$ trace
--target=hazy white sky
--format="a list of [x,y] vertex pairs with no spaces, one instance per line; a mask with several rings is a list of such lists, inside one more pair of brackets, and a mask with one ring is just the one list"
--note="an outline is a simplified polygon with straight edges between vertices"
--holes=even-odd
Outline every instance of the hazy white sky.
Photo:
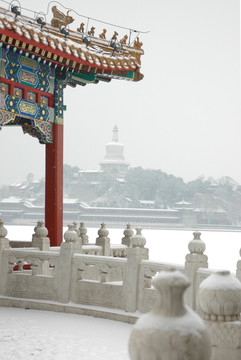
[[[125,146],[125,158],[133,166],[160,169],[168,173],[183,177],[186,182],[202,175],[215,177],[229,176],[241,183],[240,157],[241,153],[240,88],[240,59],[239,0],[123,0],[117,3],[112,0],[95,0],[83,2],[75,0],[61,0],[62,4],[76,10],[82,14],[117,24],[151,32],[139,38],[144,44],[145,54],[142,59],[142,71],[145,76],[141,82],[136,83],[114,80],[109,84],[101,83],[84,87],[69,88],[65,89],[65,103],[67,107],[65,114],[65,139],[64,162],[85,169],[98,169],[100,161],[104,158],[105,144],[111,140],[113,126],[117,124],[119,131],[119,139]],[[17,127],[5,127],[0,133],[1,168],[0,185],[24,180],[28,173],[33,172],[36,180],[44,176],[45,146],[39,144],[38,140],[22,134],[22,129]],[[21,5],[37,11],[46,11],[49,0],[36,1],[20,0]],[[83,19],[76,17],[76,21],[70,26],[75,30]],[[104,27],[100,24],[94,24],[98,35]],[[0,7],[4,5],[0,0]]]

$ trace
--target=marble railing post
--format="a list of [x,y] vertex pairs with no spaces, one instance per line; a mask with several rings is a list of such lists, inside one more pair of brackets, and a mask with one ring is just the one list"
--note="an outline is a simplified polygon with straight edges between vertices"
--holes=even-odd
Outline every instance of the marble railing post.
[[5,249],[9,249],[10,248],[9,241],[6,237],[8,233],[6,228],[4,227],[4,223],[1,219],[0,222],[0,294],[3,294],[4,292],[4,288],[6,280],[7,265],[4,263],[3,252]]
[[140,274],[139,268],[141,260],[148,260],[149,256],[148,257],[149,250],[144,247],[146,243],[146,239],[144,237],[141,233],[141,229],[137,227],[136,233],[131,239],[131,246],[127,250],[127,269],[126,274],[124,278],[125,310],[128,312],[135,312],[137,308],[138,285],[139,279],[138,275]]
[[46,236],[48,236],[48,231],[46,227],[45,226],[45,222],[43,221],[39,221],[38,220],[37,225],[34,229],[34,233],[32,236],[32,247],[37,247],[42,251],[48,251],[50,248],[50,239]]
[[61,242],[59,261],[58,284],[58,301],[63,303],[67,303],[70,299],[71,287],[72,263],[73,253],[80,253],[80,245],[77,241],[78,237],[73,224],[70,225],[68,225],[68,229],[64,235],[65,242]]
[[[241,258],[239,261],[238,259],[237,266],[236,275],[239,280],[241,281]],[[240,250],[240,257],[241,255],[241,248]]]
[[79,234],[81,235],[79,235],[82,239],[82,245],[88,244],[89,242],[89,236],[87,234],[87,227],[86,229],[85,224],[86,223],[82,222],[80,224],[79,230]]
[[211,356],[211,346],[209,336],[204,324],[201,318],[187,306],[184,305],[183,296],[185,289],[189,286],[190,282],[186,276],[179,271],[174,270],[170,271],[162,271],[154,277],[152,282],[157,291],[158,299],[152,311],[141,316],[134,326],[130,337],[129,346],[129,352],[131,360],[158,360],[162,359],[169,360],[210,360]]
[[133,236],[134,232],[131,228],[131,225],[128,223],[125,230],[123,231],[124,237],[122,239],[122,244],[127,246],[130,247],[131,243],[131,237]]
[[74,225],[73,230],[76,232],[77,236],[77,241],[75,242],[79,243],[80,247],[81,250],[82,248],[82,237],[80,235],[80,231],[78,227],[76,226],[78,225],[76,221],[74,221],[73,224]]
[[[39,221],[38,220],[37,225],[34,229],[34,233],[32,237],[32,247],[37,247],[42,251],[48,251],[50,248],[50,239],[46,236],[48,235],[48,231],[46,227],[45,226],[45,222],[43,221]],[[42,261],[41,264],[40,273],[43,275],[47,275],[49,270],[49,265],[47,261]],[[33,270],[34,272],[34,268],[33,266]]]
[[98,231],[98,232],[99,237],[96,238],[96,245],[101,246],[102,246],[102,256],[110,256],[110,239],[108,236],[109,232],[106,228],[106,226],[103,222],[101,225],[101,227]]
[[240,319],[241,305],[241,282],[228,271],[220,271],[211,275],[200,283],[197,299],[197,306],[199,309],[207,327],[210,335],[212,346],[212,360],[241,360],[241,323]]
[[194,239],[189,242],[188,247],[190,253],[186,255],[185,268],[185,272],[186,276],[190,279],[191,284],[185,295],[186,304],[195,310],[196,306],[197,281],[197,270],[202,267],[203,268],[208,268],[208,257],[204,253],[206,246],[204,242],[200,239],[201,233],[197,231],[193,233]]

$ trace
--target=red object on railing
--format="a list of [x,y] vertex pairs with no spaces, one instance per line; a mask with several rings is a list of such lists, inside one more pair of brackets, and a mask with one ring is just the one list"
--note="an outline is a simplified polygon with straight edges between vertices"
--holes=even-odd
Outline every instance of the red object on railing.
[[[23,270],[31,270],[31,264],[26,264],[24,265],[23,266]],[[15,265],[13,269],[13,271],[18,271],[19,270],[19,266],[17,265]]]

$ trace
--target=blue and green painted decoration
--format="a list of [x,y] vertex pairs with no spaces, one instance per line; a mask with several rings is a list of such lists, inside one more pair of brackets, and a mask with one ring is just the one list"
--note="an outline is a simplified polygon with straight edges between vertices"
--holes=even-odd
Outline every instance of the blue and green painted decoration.
[[[0,130],[5,125],[21,125],[24,132],[38,138],[40,143],[49,143],[53,142],[53,136],[52,123],[63,124],[63,111],[64,107],[63,102],[63,74],[59,77],[59,72],[54,68],[35,60],[13,51],[10,49],[8,50],[2,47],[0,50]],[[13,92],[11,95],[9,89],[11,84],[14,84]],[[50,97],[52,97],[52,106],[49,105]],[[40,94],[37,102],[38,90]]]

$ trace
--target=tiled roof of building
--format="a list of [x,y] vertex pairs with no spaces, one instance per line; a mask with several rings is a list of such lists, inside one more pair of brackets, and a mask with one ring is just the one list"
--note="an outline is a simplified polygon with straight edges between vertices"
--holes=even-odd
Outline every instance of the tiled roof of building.
[[103,33],[96,37],[93,30],[86,33],[79,28],[75,31],[60,26],[62,21],[59,20],[58,13],[62,16],[68,16],[58,12],[54,15],[51,24],[40,25],[35,18],[20,15],[16,17],[11,11],[0,8],[0,36],[1,42],[15,49],[15,51],[21,51],[34,59],[40,58],[51,66],[56,66],[64,68],[77,73],[81,71],[92,72],[98,73],[104,76],[124,76],[130,72],[134,74],[131,80],[137,81],[142,79],[143,75],[140,73],[141,57],[145,52],[141,49],[142,44],[137,37],[133,46],[126,45],[127,37],[118,42],[113,36],[110,40],[105,39],[106,34]]

